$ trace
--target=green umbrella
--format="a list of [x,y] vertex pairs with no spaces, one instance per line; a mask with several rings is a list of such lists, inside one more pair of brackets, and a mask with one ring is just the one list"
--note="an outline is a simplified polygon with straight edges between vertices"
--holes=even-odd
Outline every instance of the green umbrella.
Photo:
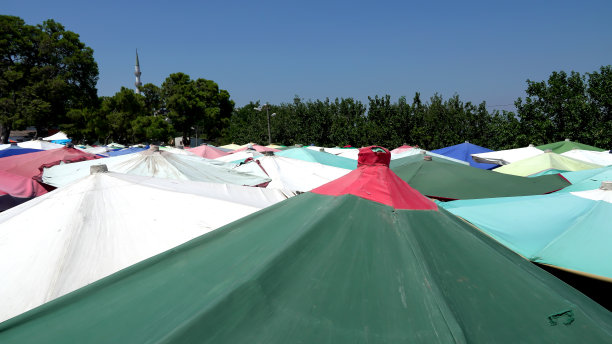
[[449,160],[432,157],[427,161],[422,154],[390,161],[391,169],[401,178],[424,195],[445,200],[460,199],[470,199],[532,195],[549,193],[563,188],[571,184],[568,181],[557,175],[551,175],[534,178],[527,178],[504,174],[455,163]]
[[612,342],[612,314],[588,298],[512,252],[419,194],[388,169],[390,152],[378,147],[362,148],[358,168],[347,175],[321,187],[263,210],[122,271],[39,308],[0,324],[0,343],[297,343],[450,343],[495,343]]
[[547,144],[539,146],[537,146],[538,149],[545,150],[549,149],[553,152],[559,154],[569,151],[573,149],[589,150],[594,151],[604,151],[604,149],[576,142],[571,141],[567,138],[565,141],[561,141]]

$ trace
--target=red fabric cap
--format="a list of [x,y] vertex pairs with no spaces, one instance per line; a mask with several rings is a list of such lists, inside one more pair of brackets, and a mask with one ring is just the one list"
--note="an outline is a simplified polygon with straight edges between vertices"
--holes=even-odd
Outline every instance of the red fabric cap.
[[367,147],[364,147],[359,150],[358,159],[358,167],[364,165],[374,166],[375,165],[380,165],[389,167],[391,156],[390,152],[386,148],[377,146],[371,146]]
[[373,146],[359,149],[359,164],[357,169],[342,177],[312,190],[311,192],[324,195],[337,196],[349,194],[390,206],[396,209],[427,210],[438,210],[437,205],[414,189],[389,169],[390,154],[388,150],[381,147]]

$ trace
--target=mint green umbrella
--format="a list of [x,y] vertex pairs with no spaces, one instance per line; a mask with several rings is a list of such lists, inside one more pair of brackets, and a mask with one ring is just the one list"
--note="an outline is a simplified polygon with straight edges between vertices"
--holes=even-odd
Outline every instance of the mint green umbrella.
[[547,144],[539,146],[537,146],[538,149],[545,150],[549,149],[553,152],[559,154],[564,153],[573,149],[589,150],[594,151],[604,151],[604,149],[576,142],[570,141],[569,139],[565,139],[567,140]]
[[352,170],[357,168],[357,161],[352,159],[347,158],[324,152],[316,151],[306,148],[292,148],[279,152],[275,153],[275,155],[306,161],[321,163],[322,164]]
[[612,240],[612,222],[609,217],[612,212],[612,192],[609,186],[605,189],[576,192],[555,193],[550,195],[457,201],[441,204],[444,208],[470,222],[509,248],[534,262],[550,265],[567,270],[612,282],[612,251],[610,247]]

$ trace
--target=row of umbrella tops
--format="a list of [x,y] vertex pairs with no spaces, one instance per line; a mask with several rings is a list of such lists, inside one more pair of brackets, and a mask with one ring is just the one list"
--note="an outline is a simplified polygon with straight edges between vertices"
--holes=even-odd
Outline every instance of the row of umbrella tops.
[[[0,324],[0,343],[47,342],[257,342],[397,342],[612,342],[612,314],[588,298],[522,258],[419,193],[389,169],[390,153],[384,147],[361,148],[357,169],[327,184],[268,207],[129,267]],[[46,274],[54,287],[75,277],[77,267],[96,259],[104,260],[108,252],[87,252],[87,245],[70,244],[60,255],[64,271],[73,270],[59,279],[58,272],[34,271],[24,280],[10,278],[24,288]],[[70,185],[75,198],[87,198],[88,212],[101,207],[112,209],[123,197],[109,194],[98,201],[76,183]],[[40,233],[27,235],[21,228],[26,250],[38,241],[58,242],[68,229],[29,229]],[[112,173],[88,176],[107,193],[121,192],[102,180],[119,178]],[[27,259],[47,254],[48,248],[21,255],[14,247],[12,253]],[[134,244],[144,243],[156,236],[143,233],[127,241]],[[1,221],[25,208],[25,204],[0,214]],[[26,204],[43,202],[60,193],[60,189]],[[110,245],[120,258],[122,238]],[[88,242],[101,241],[111,234],[92,235]],[[96,218],[91,222],[124,221],[120,218]],[[141,211],[160,212],[164,210],[150,205]],[[55,211],[68,211],[58,205]],[[130,230],[140,224],[128,224]],[[79,252],[82,259],[73,259]]]
[[[104,163],[114,172],[187,180],[229,183],[243,185],[264,185],[271,182],[271,187],[303,192],[328,182],[356,168],[357,160],[320,151],[317,147],[297,148],[276,152],[274,157],[263,156],[254,149],[246,149],[213,159],[200,159],[190,151],[162,147],[159,152],[152,153],[143,148],[132,147],[121,150],[105,159]],[[558,176],[529,180],[469,167],[465,161],[415,148],[407,148],[392,156],[392,166],[402,178],[427,196],[443,200],[530,195],[553,192],[570,184]],[[67,163],[101,158],[99,156],[68,148],[64,148],[2,158],[1,171],[18,175],[11,178],[0,179],[0,191],[4,192],[0,199],[4,209],[46,192],[51,185],[55,187],[65,185],[87,175],[90,165],[102,163],[97,161],[81,162],[74,164]],[[258,160],[236,168],[236,164],[246,159]],[[423,153],[432,156],[434,161],[423,162]],[[212,151],[217,148],[203,145],[204,150]],[[356,149],[339,149],[346,152],[356,152]],[[43,182],[43,186],[30,178]],[[442,164],[449,161],[457,164]]]

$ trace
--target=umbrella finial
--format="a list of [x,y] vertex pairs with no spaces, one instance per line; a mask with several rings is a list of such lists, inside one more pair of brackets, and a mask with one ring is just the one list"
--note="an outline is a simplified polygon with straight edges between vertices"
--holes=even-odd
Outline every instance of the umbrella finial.
[[600,187],[601,190],[605,190],[608,191],[612,190],[612,181],[602,181],[602,183]]
[[432,161],[432,156],[425,155],[424,157],[424,161]]
[[90,175],[93,175],[99,173],[104,173],[108,172],[108,170],[107,165],[103,164],[101,165],[96,165],[90,166]]
[[388,167],[391,159],[391,153],[385,148],[378,146],[372,146],[359,149],[358,158],[358,167],[366,165],[370,166],[379,165],[383,165]]
[[155,145],[150,145],[149,151],[154,152],[160,151],[159,150],[159,146]]

